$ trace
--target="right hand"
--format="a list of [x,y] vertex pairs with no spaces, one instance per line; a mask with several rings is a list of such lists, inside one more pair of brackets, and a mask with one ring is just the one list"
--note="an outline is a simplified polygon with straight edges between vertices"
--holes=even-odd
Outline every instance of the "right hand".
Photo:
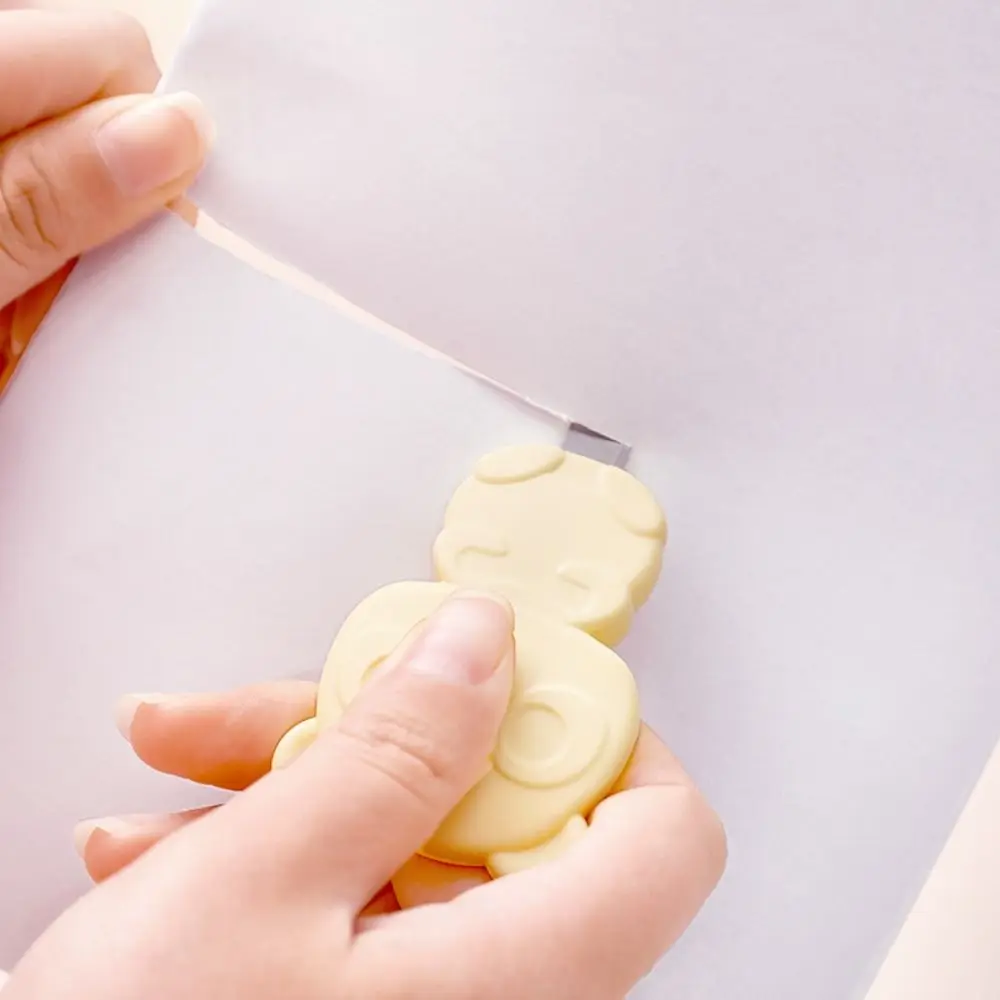
[[715,886],[724,865],[725,846],[720,824],[669,751],[646,729],[616,791],[595,809],[588,833],[554,861],[492,882],[482,869],[458,869],[414,857],[415,852],[481,775],[509,700],[513,652],[509,610],[489,599],[465,597],[444,604],[412,645],[396,653],[332,728],[285,770],[267,773],[274,744],[291,725],[314,714],[314,685],[278,684],[211,696],[160,697],[125,701],[122,726],[138,756],[158,770],[243,792],[222,807],[188,814],[107,819],[83,826],[80,846],[86,865],[100,885],[51,927],[12,975],[6,1000],[157,1000],[161,998],[268,1000],[344,1000],[357,997],[504,1000],[620,1000],[682,933]]

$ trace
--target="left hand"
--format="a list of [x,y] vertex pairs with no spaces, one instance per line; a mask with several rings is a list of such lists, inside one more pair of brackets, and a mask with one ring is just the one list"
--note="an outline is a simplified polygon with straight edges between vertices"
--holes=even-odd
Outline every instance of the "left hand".
[[0,10],[0,392],[28,343],[80,254],[105,243],[178,200],[197,175],[212,135],[205,111],[192,94],[149,96],[160,76],[144,30],[135,20],[114,11]]

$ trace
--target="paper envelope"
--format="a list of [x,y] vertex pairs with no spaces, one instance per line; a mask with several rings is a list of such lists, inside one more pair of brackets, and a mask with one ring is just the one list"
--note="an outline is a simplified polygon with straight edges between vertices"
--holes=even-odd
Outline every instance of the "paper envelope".
[[107,707],[122,691],[206,688],[317,670],[338,625],[356,601],[388,580],[428,575],[430,546],[450,492],[480,454],[502,443],[561,439],[561,414],[632,445],[631,471],[655,491],[672,524],[663,578],[621,650],[638,677],[646,718],[678,752],[723,817],[731,840],[730,871],[701,918],[634,995],[692,1000],[838,1000],[863,996],[1000,734],[1000,109],[1000,11],[991,0],[688,2],[681,0],[381,0],[208,0],[165,84],[198,92],[219,122],[218,146],[194,196],[214,219],[504,389],[264,278],[168,218],[85,260],[36,339],[0,406],[0,710],[10,752],[0,764],[5,819],[0,864],[0,966],[8,963],[84,883],[67,836],[78,817],[200,802],[199,793],[144,773],[109,727]]

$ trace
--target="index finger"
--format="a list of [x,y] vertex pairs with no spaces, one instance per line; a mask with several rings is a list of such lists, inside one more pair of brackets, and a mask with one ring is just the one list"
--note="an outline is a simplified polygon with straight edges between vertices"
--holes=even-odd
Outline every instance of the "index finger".
[[137,21],[121,13],[105,10],[0,10],[0,138],[99,99],[154,90],[159,78],[159,71],[144,31]]
[[[558,984],[563,996],[624,996],[655,964],[688,927],[718,883],[726,862],[726,840],[721,823],[672,753],[645,727],[617,791],[595,808],[588,832],[561,856],[534,869],[507,876],[459,897],[430,920],[418,910],[396,916],[384,925],[385,934],[428,938],[411,951],[426,963],[441,996],[468,980],[481,986],[474,995],[488,997],[516,994],[517,984]],[[357,955],[380,955],[379,930],[356,941]],[[448,940],[448,961],[440,954],[440,942]],[[463,956],[474,956],[467,966]]]

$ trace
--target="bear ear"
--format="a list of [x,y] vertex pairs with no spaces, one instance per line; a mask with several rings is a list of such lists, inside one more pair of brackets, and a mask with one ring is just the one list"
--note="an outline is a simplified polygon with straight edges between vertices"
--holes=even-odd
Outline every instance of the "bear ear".
[[475,478],[486,484],[500,485],[526,481],[551,472],[558,468],[565,459],[567,453],[556,445],[530,444],[503,448],[486,455],[479,460],[474,471]]
[[640,536],[665,541],[667,530],[665,516],[652,494],[642,483],[620,468],[609,466],[602,470],[599,483],[601,494],[616,518],[629,531]]

